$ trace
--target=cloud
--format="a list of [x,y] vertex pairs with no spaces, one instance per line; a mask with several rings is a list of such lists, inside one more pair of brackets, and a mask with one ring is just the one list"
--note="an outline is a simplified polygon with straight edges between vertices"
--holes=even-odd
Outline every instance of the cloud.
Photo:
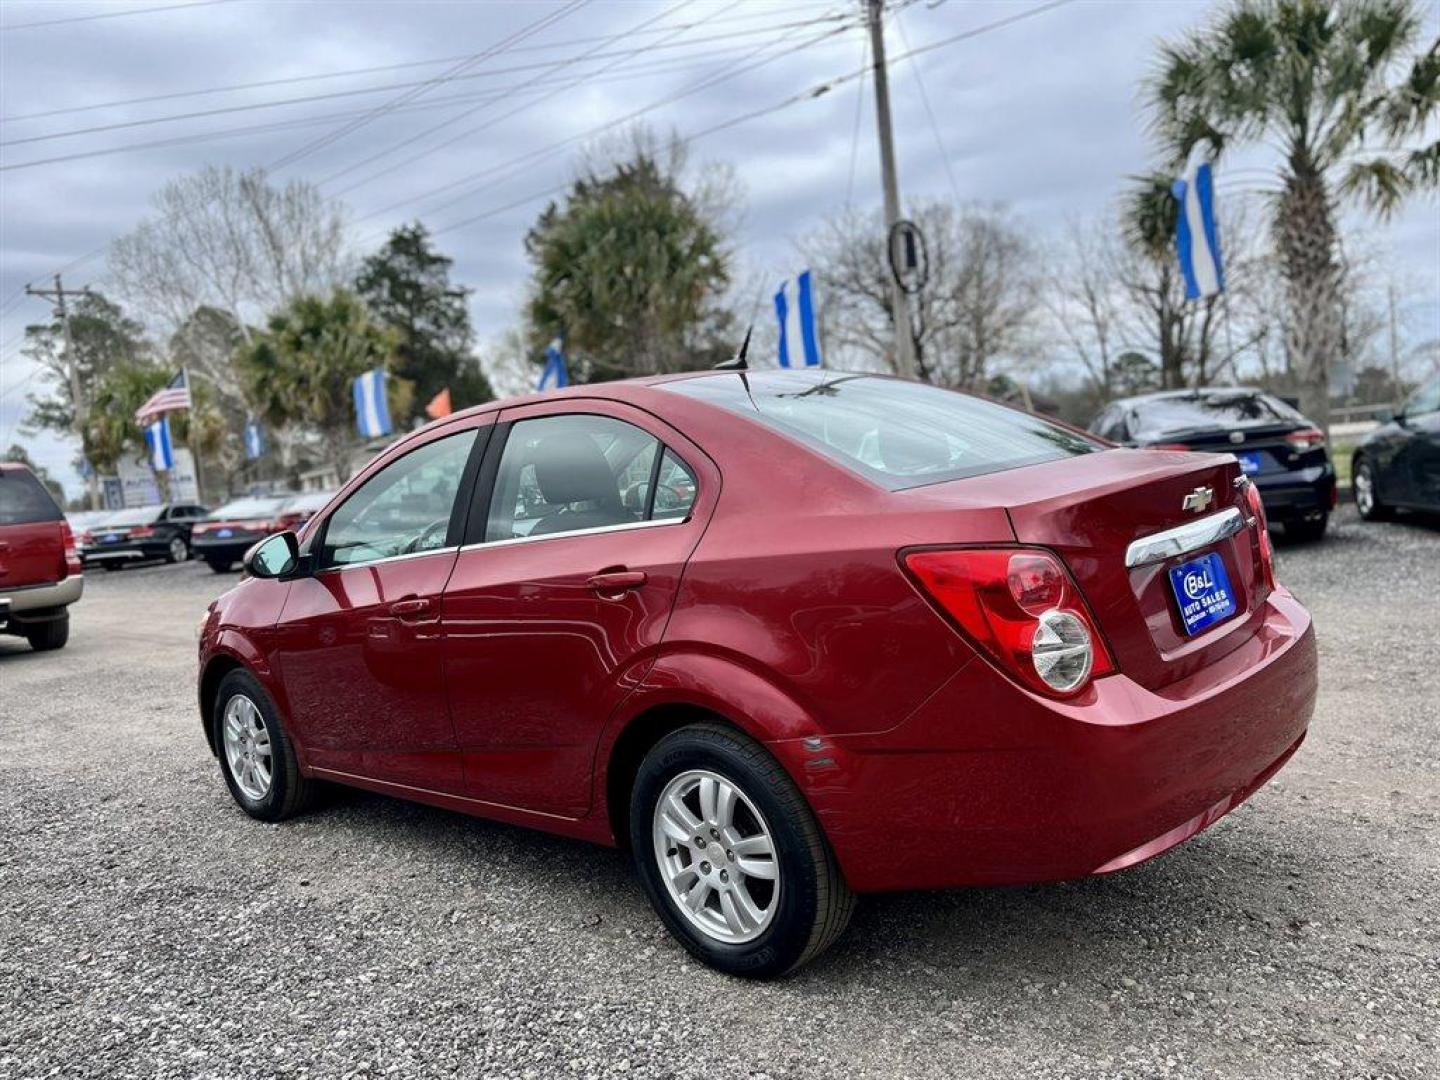
[[[1153,61],[1154,43],[1203,22],[1208,4],[1095,1],[1065,7],[894,66],[891,77],[901,182],[905,196],[1010,201],[1039,237],[1053,236],[1066,218],[1105,212],[1125,177],[1149,165],[1137,90]],[[13,116],[115,100],[466,54],[497,45],[567,6],[559,0],[461,4],[415,0],[407,3],[327,4],[234,3],[0,34],[0,114]],[[649,48],[589,81],[427,157],[414,152],[492,119],[611,60],[583,61],[544,71],[455,81],[409,104],[535,80],[535,84],[337,182],[340,188],[401,160],[409,163],[347,194],[356,218],[604,124],[710,77],[738,71],[748,51],[763,48],[775,24],[856,11],[854,0],[693,1],[678,4],[584,3],[486,63],[510,66],[600,49],[610,53],[660,40],[631,29],[654,14],[672,11],[651,25],[701,22],[674,42],[727,33],[747,35],[685,48]],[[13,299],[24,284],[108,243],[143,218],[152,193],[169,178],[207,164],[264,165],[322,136],[331,124],[127,152],[0,175],[0,435],[14,428],[25,394],[8,390],[29,374],[13,343],[25,323],[46,315],[41,301]],[[731,162],[748,198],[737,248],[742,270],[786,271],[795,240],[844,205],[854,159],[854,203],[868,209],[881,201],[869,85],[855,79],[825,94],[696,141],[693,157]],[[860,68],[863,36],[858,28],[806,50],[793,47],[824,26],[796,29],[771,62],[646,114],[655,129],[691,133],[784,100]],[[456,258],[455,279],[474,288],[471,310],[482,342],[515,321],[526,287],[522,236],[545,200],[533,196],[519,206],[441,235],[442,249]],[[448,70],[437,65],[127,106],[0,125],[1,139],[429,77]],[[397,91],[61,139],[0,150],[4,163],[379,105],[404,92]],[[280,174],[319,180],[468,108],[457,104],[396,111],[307,156]],[[571,177],[580,140],[423,219],[436,229],[530,197]],[[1016,3],[951,1],[907,7],[889,38],[891,56],[1018,12]],[[1385,226],[1364,225],[1388,242],[1400,272],[1440,298],[1434,206],[1419,203]],[[373,239],[439,200],[417,201],[359,223],[356,235]],[[0,26],[54,16],[53,4],[11,0]],[[68,476],[71,451],[60,440],[40,439],[33,450],[45,464]],[[104,285],[104,259],[93,259],[67,275],[69,285]],[[664,74],[618,79],[639,64],[669,68]],[[1440,302],[1419,329],[1440,338]],[[917,72],[928,92],[934,125],[921,97]],[[104,9],[76,3],[69,15]],[[1438,29],[1433,8],[1426,17],[1429,35]]]

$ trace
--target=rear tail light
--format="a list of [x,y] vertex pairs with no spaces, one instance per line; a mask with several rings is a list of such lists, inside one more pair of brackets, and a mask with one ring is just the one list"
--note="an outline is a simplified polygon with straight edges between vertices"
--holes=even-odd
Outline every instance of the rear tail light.
[[1084,690],[1093,678],[1113,672],[1114,665],[1084,599],[1056,556],[1039,549],[998,548],[914,551],[903,558],[907,568],[922,588],[961,631],[1006,672],[1029,688],[1054,697],[1070,697]]
[[76,547],[75,538],[69,523],[62,521],[61,526],[62,548],[62,567],[61,578],[74,574],[80,574],[84,569]]
[[1262,580],[1268,591],[1276,588],[1273,548],[1268,529],[1268,524],[1259,490],[1255,484],[1247,481],[1243,487],[1243,494],[1247,509],[1255,521],[1258,550],[1260,558]]
[[150,526],[138,526],[131,529],[129,533],[130,538],[146,538],[155,535],[155,529]]
[[1284,437],[1286,442],[1295,452],[1303,452],[1326,445],[1324,433],[1317,429],[1308,428],[1291,432]]

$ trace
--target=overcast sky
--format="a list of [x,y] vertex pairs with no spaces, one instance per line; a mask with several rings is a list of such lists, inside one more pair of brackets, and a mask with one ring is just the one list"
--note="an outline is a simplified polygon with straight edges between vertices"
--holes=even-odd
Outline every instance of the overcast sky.
[[[417,91],[403,105],[279,169],[277,175],[321,181],[445,120],[449,126],[324,186],[350,204],[356,242],[372,248],[390,225],[418,216],[435,230],[478,217],[437,237],[439,248],[456,259],[455,280],[474,289],[473,318],[482,344],[516,322],[527,275],[521,240],[550,189],[570,177],[587,132],[674,97],[643,115],[655,128],[693,134],[766,108],[859,69],[864,31],[853,17],[859,0],[216,0],[176,8],[177,0],[0,2],[0,126],[3,142],[80,129],[376,87],[385,90],[0,146],[0,166],[121,148],[118,152],[0,172],[0,449],[18,439],[76,490],[62,440],[17,434],[27,394],[40,383],[18,352],[24,324],[47,316],[44,302],[22,297],[22,288],[96,251],[144,218],[151,194],[168,179],[207,164],[269,165],[337,131],[354,117]],[[1110,206],[1124,178],[1151,164],[1138,107],[1138,85],[1153,61],[1156,42],[1204,23],[1213,5],[1185,0],[1080,0],[896,63],[891,79],[903,195],[1009,202],[1044,247],[1070,217],[1095,217]],[[737,251],[743,269],[781,277],[794,267],[793,241],[846,204],[878,208],[880,197],[870,90],[854,78],[825,93],[696,139],[693,157],[733,164],[746,194]],[[1385,252],[1407,291],[1404,332],[1416,341],[1440,337],[1440,211],[1433,199],[1417,202],[1387,226],[1352,218]],[[1040,1],[917,0],[888,31],[891,57],[1042,6]],[[125,100],[402,64],[406,67],[25,119],[8,119]],[[1221,196],[1264,184],[1272,152],[1261,147],[1221,171]],[[106,285],[103,253],[67,270],[66,286]],[[414,87],[487,50],[495,52],[442,86]],[[556,18],[502,51],[500,45],[549,13]],[[492,177],[429,196],[435,189],[489,169]],[[193,136],[261,125],[272,127],[200,141]],[[485,129],[427,154],[437,144],[504,117]],[[1426,36],[1440,32],[1440,16],[1429,6]],[[714,77],[714,87],[682,97],[684,90]],[[932,125],[920,90],[923,83],[937,123]],[[857,103],[865,108],[855,142]]]

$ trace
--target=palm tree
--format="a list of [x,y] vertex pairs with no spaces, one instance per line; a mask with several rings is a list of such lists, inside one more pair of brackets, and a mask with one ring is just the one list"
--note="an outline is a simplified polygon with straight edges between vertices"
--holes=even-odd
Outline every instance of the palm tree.
[[1259,141],[1275,146],[1282,156],[1272,226],[1288,298],[1287,345],[1300,378],[1302,409],[1323,424],[1329,407],[1328,371],[1340,352],[1342,268],[1337,256],[1336,212],[1339,198],[1354,198],[1385,218],[1414,191],[1440,182],[1440,141],[1407,150],[1405,142],[1433,135],[1430,125],[1440,111],[1440,39],[1418,53],[1421,17],[1414,0],[1237,0],[1208,27],[1162,49],[1160,69],[1147,86],[1153,129],[1177,171],[1198,146],[1217,158],[1231,147]]

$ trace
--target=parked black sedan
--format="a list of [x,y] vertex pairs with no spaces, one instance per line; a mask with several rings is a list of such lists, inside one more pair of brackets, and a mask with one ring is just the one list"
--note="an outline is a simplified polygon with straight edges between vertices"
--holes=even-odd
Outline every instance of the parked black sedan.
[[1355,450],[1352,460],[1352,473],[1356,505],[1361,517],[1367,520],[1380,520],[1390,516],[1393,509],[1402,508],[1440,512],[1440,378],[1436,378],[1415,391],[1396,414],[1366,436]]
[[81,541],[85,564],[100,564],[107,570],[117,570],[132,562],[160,559],[173,563],[186,561],[190,556],[191,531],[193,524],[206,516],[208,508],[194,504],[161,504],[116,511],[91,528]]
[[1302,540],[1318,540],[1324,533],[1337,499],[1336,475],[1327,450],[1323,432],[1289,404],[1268,392],[1253,388],[1215,387],[1161,392],[1118,400],[1102,411],[1089,430],[1118,444],[1151,448],[1233,453],[1260,493],[1269,522],[1283,524],[1287,536]]

